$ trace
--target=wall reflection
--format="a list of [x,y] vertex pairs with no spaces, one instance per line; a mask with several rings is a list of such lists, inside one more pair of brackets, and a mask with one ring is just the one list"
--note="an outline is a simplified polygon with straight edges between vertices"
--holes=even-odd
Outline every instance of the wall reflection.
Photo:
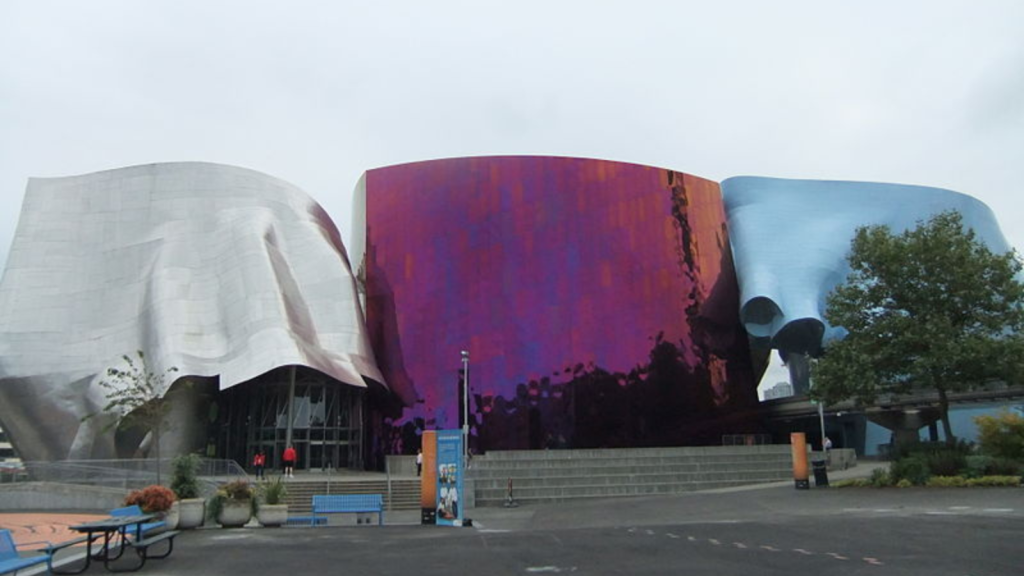
[[498,449],[639,446],[718,443],[722,434],[757,431],[749,412],[756,403],[756,381],[745,336],[737,317],[737,289],[718,184],[685,174],[656,168],[608,161],[542,157],[490,157],[431,161],[372,170],[366,174],[366,251],[362,265],[366,282],[368,328],[376,358],[394,395],[370,395],[382,423],[373,433],[375,454],[414,451],[420,430],[460,426],[459,350],[470,349],[471,419],[473,450]]

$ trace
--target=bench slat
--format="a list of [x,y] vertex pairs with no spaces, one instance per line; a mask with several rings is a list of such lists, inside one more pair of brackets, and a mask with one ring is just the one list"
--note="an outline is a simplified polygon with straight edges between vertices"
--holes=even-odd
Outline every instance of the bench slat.
[[383,524],[383,496],[379,494],[357,494],[355,495],[314,495],[312,499],[312,513],[311,524],[315,525],[318,521],[317,514],[340,513],[378,513],[378,525]]

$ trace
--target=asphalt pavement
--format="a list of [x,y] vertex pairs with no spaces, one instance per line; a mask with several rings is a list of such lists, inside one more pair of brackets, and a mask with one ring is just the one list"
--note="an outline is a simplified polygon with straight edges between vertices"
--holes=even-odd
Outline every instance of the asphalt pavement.
[[1019,576],[1024,573],[1024,488],[954,489],[794,489],[790,482],[739,490],[699,492],[682,495],[473,510],[474,527],[460,528],[417,525],[414,513],[389,514],[383,527],[373,524],[302,528],[201,529],[181,534],[169,559],[149,561],[142,573],[154,575],[249,574],[387,574],[416,575],[629,574],[712,574],[719,576],[762,574],[994,575]]

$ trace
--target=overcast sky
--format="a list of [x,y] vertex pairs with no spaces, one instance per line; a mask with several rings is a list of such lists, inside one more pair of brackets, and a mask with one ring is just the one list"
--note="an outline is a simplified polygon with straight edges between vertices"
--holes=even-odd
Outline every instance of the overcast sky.
[[1024,177],[1024,3],[1018,0],[808,1],[444,1],[90,1],[3,0],[0,4],[0,264],[5,263],[28,177],[72,175],[142,163],[199,160],[239,165],[271,174],[302,187],[327,209],[348,239],[351,190],[364,169],[438,157],[499,154],[545,154],[603,158],[670,168],[717,180],[743,175],[883,181],[944,187],[973,195],[991,206],[1012,246],[1024,248],[1024,203],[1018,197]]

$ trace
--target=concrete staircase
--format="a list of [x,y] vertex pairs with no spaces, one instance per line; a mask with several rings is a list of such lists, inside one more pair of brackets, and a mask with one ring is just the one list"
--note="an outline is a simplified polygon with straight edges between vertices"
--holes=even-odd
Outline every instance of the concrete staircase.
[[490,452],[473,458],[469,476],[473,481],[476,506],[501,506],[506,500],[508,480],[512,479],[514,499],[521,504],[546,503],[590,499],[677,493],[696,490],[779,481],[792,478],[791,448],[787,445],[691,447]]
[[371,479],[334,481],[302,479],[287,480],[288,493],[284,501],[289,505],[289,515],[305,515],[311,513],[312,495],[335,494],[381,494],[384,498],[385,511],[400,510],[420,510],[420,482],[418,478],[411,478],[392,479],[391,484],[392,491],[389,500],[386,479]]

